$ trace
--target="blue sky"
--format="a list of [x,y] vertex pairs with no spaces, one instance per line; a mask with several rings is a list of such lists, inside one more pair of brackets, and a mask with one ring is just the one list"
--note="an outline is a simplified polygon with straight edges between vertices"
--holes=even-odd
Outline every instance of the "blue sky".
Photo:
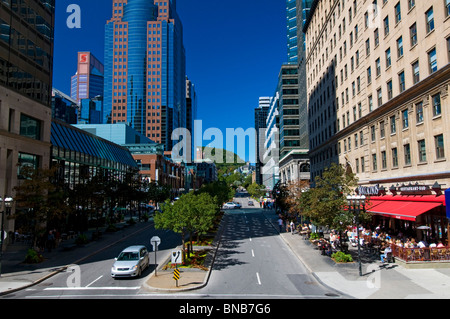
[[[195,85],[198,98],[197,118],[202,120],[203,131],[209,128],[219,128],[224,134],[223,146],[226,147],[225,134],[226,128],[241,128],[246,129],[254,127],[254,110],[258,105],[259,96],[272,96],[276,88],[278,73],[282,64],[287,60],[285,0],[247,0],[235,1],[213,0],[177,0],[177,11],[182,21],[184,32],[184,43],[186,51],[186,60],[187,76]],[[57,0],[56,6],[54,65],[54,87],[70,95],[70,78],[76,71],[77,51],[90,51],[103,63],[104,26],[111,15],[112,0]],[[66,21],[70,14],[65,11],[70,4],[78,4],[81,9],[81,29],[71,29],[67,27]],[[245,148],[241,147],[235,151],[244,159],[254,161],[254,141],[250,141]],[[211,141],[203,140],[203,146]]]

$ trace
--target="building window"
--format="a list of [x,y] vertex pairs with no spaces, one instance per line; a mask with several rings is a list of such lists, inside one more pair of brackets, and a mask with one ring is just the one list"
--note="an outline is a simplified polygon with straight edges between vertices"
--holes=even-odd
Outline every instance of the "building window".
[[440,93],[439,93],[433,96],[432,95],[433,112],[433,116],[436,116],[441,115],[441,102]]
[[419,162],[426,162],[426,149],[425,140],[421,140],[419,141],[418,142],[419,158]]
[[375,130],[375,126],[371,126],[371,141],[374,142],[375,142],[376,137]]
[[421,102],[417,104],[416,105],[416,119],[417,123],[422,123],[424,121],[423,110],[423,103]]
[[361,172],[364,173],[365,171],[365,164],[364,157],[361,157]]
[[411,163],[411,155],[410,144],[405,144],[404,147],[404,155],[405,165],[410,165]]
[[408,110],[407,108],[406,110],[402,111],[402,123],[403,129],[405,129],[409,127]]
[[408,10],[411,10],[415,5],[415,0],[408,0]]
[[376,154],[372,154],[372,162],[373,170],[376,171],[377,169],[377,158]]
[[403,55],[403,41],[401,36],[397,41],[397,49],[398,59],[402,57]]
[[386,68],[389,68],[391,65],[391,51],[389,47],[385,52],[386,60]]
[[436,72],[438,68],[437,67],[437,61],[436,50],[434,47],[432,50],[428,52],[429,65],[429,69],[430,73],[432,73]]
[[39,156],[31,154],[23,153],[19,152],[18,157],[18,172],[17,170],[18,175],[18,179],[22,179],[26,178],[22,175],[22,172],[23,168],[28,167],[36,171],[39,167]]
[[415,22],[410,28],[410,33],[411,47],[415,46],[417,43],[417,27]]
[[387,164],[386,151],[382,151],[381,154],[382,165],[382,169],[386,169],[387,168]]
[[450,16],[450,0],[445,0],[445,12],[446,16]]
[[444,145],[443,135],[441,134],[436,136],[435,137],[436,157],[437,159],[441,159],[445,158]]
[[41,121],[35,119],[23,114],[21,114],[20,121],[20,135],[37,140],[41,140]]
[[392,86],[392,80],[391,80],[387,82],[387,88],[388,100],[392,99],[393,95]]
[[415,84],[419,82],[420,80],[420,74],[419,61],[417,61],[412,64],[413,78],[413,83]]
[[401,20],[401,9],[400,2],[398,2],[395,6],[395,19],[396,23],[399,23]]
[[385,136],[385,123],[386,122],[382,121],[380,123],[380,138],[384,138]]
[[405,80],[405,75],[403,70],[400,74],[399,72],[399,87],[400,93],[404,91],[405,91],[406,87]]
[[398,167],[398,152],[397,148],[393,148],[392,151],[392,166],[394,167]]
[[377,91],[377,94],[378,106],[379,108],[382,104],[382,91],[380,87]]
[[395,115],[390,117],[390,132],[391,134],[395,134],[396,132],[396,120]]
[[433,7],[432,7],[425,13],[426,17],[426,29],[427,33],[428,33],[434,30],[434,18]]
[[379,32],[378,27],[374,32],[374,47],[377,47],[379,44]]
[[384,20],[384,34],[386,37],[389,33],[389,17],[387,16]]
[[377,77],[380,76],[381,72],[381,62],[379,57],[376,61],[376,75]]

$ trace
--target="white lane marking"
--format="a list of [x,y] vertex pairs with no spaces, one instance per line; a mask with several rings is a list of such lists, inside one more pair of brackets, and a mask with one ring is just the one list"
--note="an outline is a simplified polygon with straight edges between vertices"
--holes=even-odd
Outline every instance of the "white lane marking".
[[51,288],[47,288],[43,289],[46,291],[57,290],[137,290],[141,288],[142,287],[49,287]]
[[103,277],[103,275],[102,275],[96,279],[86,286],[87,287],[91,286],[91,285]]
[[255,256],[253,248],[251,251],[252,253],[252,257],[256,257]]
[[260,277],[258,272],[256,273],[258,284],[261,285]]

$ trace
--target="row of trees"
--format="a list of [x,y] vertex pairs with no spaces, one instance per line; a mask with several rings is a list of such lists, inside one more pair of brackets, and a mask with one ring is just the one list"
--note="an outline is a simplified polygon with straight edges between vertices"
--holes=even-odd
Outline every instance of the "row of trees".
[[133,206],[138,209],[140,218],[140,203],[162,202],[171,196],[170,188],[153,183],[144,183],[132,172],[126,174],[122,180],[118,180],[108,177],[108,172],[99,168],[93,177],[88,172],[80,175],[78,183],[72,188],[68,188],[59,177],[60,170],[57,165],[49,169],[37,169],[25,167],[21,168],[21,182],[15,189],[16,213],[15,217],[22,231],[32,234],[34,247],[36,244],[36,240],[45,233],[47,229],[58,229],[62,231],[83,231],[87,229],[89,221],[94,222],[97,227],[105,223],[113,223],[117,217],[114,213],[117,207],[129,207]]
[[[351,172],[346,170],[342,165],[332,164],[329,168],[325,169],[322,176],[317,176],[315,180],[315,186],[311,189],[308,182],[301,181],[285,185],[279,185],[274,193],[279,209],[286,214],[288,219],[295,219],[300,216],[310,220],[314,225],[321,226],[336,230],[340,233],[345,232],[348,226],[354,225],[355,217],[352,212],[347,209],[347,195],[352,193],[358,181],[355,175]],[[362,212],[360,216],[360,222],[368,221],[371,217],[370,213]]]

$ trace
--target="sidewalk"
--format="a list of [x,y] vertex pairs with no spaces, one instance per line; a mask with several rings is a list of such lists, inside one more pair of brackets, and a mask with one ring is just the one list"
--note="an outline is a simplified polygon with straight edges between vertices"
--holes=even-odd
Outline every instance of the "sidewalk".
[[[383,264],[379,259],[369,260],[363,259],[362,267],[362,276],[359,276],[359,267],[357,257],[357,248],[349,246],[349,250],[354,258],[355,262],[350,264],[336,264],[330,257],[321,255],[321,251],[312,246],[309,241],[304,239],[297,233],[284,232],[279,235],[307,268],[321,283],[350,298],[363,299],[450,299],[450,264],[438,264],[433,267],[411,269],[399,263]],[[264,213],[278,231],[276,216],[272,210]]]
[[[409,269],[399,264],[382,264],[377,260],[361,264],[363,276],[359,276],[358,262],[338,265],[327,256],[322,256],[320,251],[311,246],[309,241],[298,234],[293,234],[284,232],[279,235],[318,281],[334,290],[345,298],[368,299],[446,299],[450,298],[450,268],[430,269]],[[0,280],[0,296],[37,284],[65,269],[69,265],[78,263],[82,260],[125,238],[150,227],[153,223],[138,223],[115,233],[104,233],[103,238],[68,252],[61,251],[57,249],[49,253],[45,253],[46,260],[38,265],[26,265],[22,263],[26,250],[9,250],[3,255],[2,270],[2,276]],[[208,271],[180,269],[181,275],[177,288],[173,275],[173,270],[165,271],[161,269],[166,263],[162,262],[157,270],[157,277],[153,273],[148,276],[142,288],[150,292],[176,292],[203,288],[207,284],[212,266]],[[277,218],[273,210],[268,210],[263,213],[272,224],[278,231]],[[213,266],[214,254],[212,254],[208,264]],[[170,253],[163,257],[167,261],[170,257]],[[214,245],[215,253],[220,242]],[[350,247],[354,252],[356,248]]]

